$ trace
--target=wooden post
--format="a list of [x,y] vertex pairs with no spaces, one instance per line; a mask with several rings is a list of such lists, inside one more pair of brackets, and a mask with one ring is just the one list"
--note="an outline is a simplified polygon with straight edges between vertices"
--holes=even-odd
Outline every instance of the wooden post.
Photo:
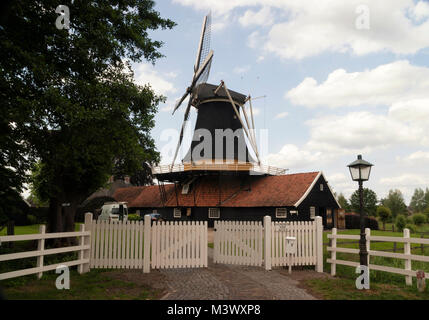
[[[41,256],[40,254],[37,258],[37,267],[39,268],[43,268],[44,259],[43,250],[44,252],[45,243],[45,239],[39,239],[38,242],[38,251],[41,251]],[[46,226],[44,225],[39,225],[39,233],[41,234],[45,234],[46,230]],[[43,273],[42,271],[37,274],[38,279],[40,279],[42,277]]]
[[317,272],[323,272],[323,225],[322,218],[321,216],[317,216],[315,217],[316,237],[316,266],[315,268]]
[[[82,260],[84,257],[84,251],[82,248],[85,244],[85,236],[80,236],[79,239],[79,245],[81,248],[81,249],[78,253],[78,260]],[[77,270],[79,274],[82,274],[83,272],[83,264],[79,264]],[[86,231],[85,230],[85,226],[86,225],[82,224],[79,227],[79,231],[82,232]]]
[[[424,245],[422,242],[421,247],[421,252],[423,256],[424,253]],[[421,236],[422,240],[424,238],[424,234],[422,234]]]
[[[410,255],[411,253],[411,246],[410,242],[405,242],[404,245],[404,254]],[[411,271],[411,259],[406,259],[405,262],[405,270],[407,270]],[[410,233],[409,229],[405,228],[403,231],[403,236],[405,239],[409,239],[410,237]],[[412,285],[412,276],[406,276],[406,285]]]
[[[8,237],[10,235],[14,235],[14,221],[8,221],[7,224],[7,233]],[[8,247],[11,248],[13,248],[14,242],[12,242],[12,241],[8,243]]]
[[331,256],[331,260],[333,261],[331,265],[331,276],[335,276],[336,274],[336,262],[335,264],[336,256],[337,238],[336,239],[337,233],[337,228],[333,228],[332,230],[332,234],[333,238],[329,240],[331,240],[331,249],[332,247]]
[[271,231],[272,233],[271,226],[271,216],[264,216],[264,258],[265,270],[271,270],[272,266],[271,253]]
[[395,254],[396,252],[397,245],[395,241],[393,244],[393,250]]
[[[84,230],[87,231],[92,231],[93,215],[91,212],[87,212],[85,215],[84,224]],[[90,236],[86,236],[85,235],[83,244],[86,246],[87,245],[91,246],[91,237],[93,237],[96,235],[91,233]],[[83,259],[90,259],[91,253],[90,249],[87,249],[83,251]],[[82,273],[86,273],[90,271],[90,263],[87,263],[82,265]]]
[[144,273],[148,273],[150,272],[151,252],[151,216],[149,215],[145,215],[144,218],[144,249],[143,258],[143,271]]
[[370,262],[370,253],[369,255],[370,249],[370,240],[368,238],[370,237],[371,233],[371,229],[369,228],[365,228],[366,242],[366,249],[368,253],[367,260],[367,266],[369,266]]

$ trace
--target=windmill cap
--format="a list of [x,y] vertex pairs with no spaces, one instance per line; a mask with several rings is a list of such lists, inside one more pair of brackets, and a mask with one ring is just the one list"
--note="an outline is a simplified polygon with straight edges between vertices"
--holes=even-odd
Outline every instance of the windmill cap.
[[[218,99],[229,99],[225,89],[222,86],[215,95],[214,91],[219,87],[216,85],[205,83],[203,83],[193,88],[193,98],[197,100],[197,105],[207,100]],[[232,90],[228,89],[229,92],[234,102],[240,105],[245,104],[246,96],[242,94]]]

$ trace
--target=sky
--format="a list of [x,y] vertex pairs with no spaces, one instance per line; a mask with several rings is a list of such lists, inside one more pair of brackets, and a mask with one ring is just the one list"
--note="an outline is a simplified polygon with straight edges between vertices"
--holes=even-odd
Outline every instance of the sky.
[[[172,107],[190,84],[203,18],[210,10],[212,15],[211,47],[214,55],[208,82],[216,85],[223,79],[229,89],[254,97],[263,97],[252,101],[255,112],[255,123],[263,164],[289,169],[288,173],[323,171],[333,190],[348,197],[357,189],[357,183],[351,180],[347,165],[355,160],[358,154],[374,165],[370,179],[364,186],[374,190],[380,198],[385,197],[390,189],[401,189],[408,204],[415,188],[429,188],[429,2],[408,0],[325,0],[158,0],[155,7],[162,17],[176,21],[177,26],[171,30],[157,30],[150,34],[152,38],[163,41],[164,45],[160,50],[165,56],[152,65],[146,62],[134,64],[135,81],[140,84],[150,83],[155,92],[167,96],[167,102],[160,105],[152,135],[161,154],[163,165],[171,163],[183,117],[184,106],[172,116]],[[179,162],[189,147],[196,114],[193,108]]]

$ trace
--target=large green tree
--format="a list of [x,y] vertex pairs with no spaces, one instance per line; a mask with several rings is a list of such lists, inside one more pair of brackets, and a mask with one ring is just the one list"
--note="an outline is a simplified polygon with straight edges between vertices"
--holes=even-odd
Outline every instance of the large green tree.
[[340,204],[341,208],[342,208],[347,212],[351,211],[350,210],[350,205],[348,201],[342,193],[340,193],[338,197],[338,203]]
[[0,55],[0,80],[4,118],[2,126],[13,133],[7,149],[13,154],[14,160],[1,165],[3,169],[9,165],[22,171],[15,170],[17,179],[23,177],[21,173],[37,160],[41,163],[35,170],[32,182],[41,200],[49,200],[50,212],[48,226],[50,231],[73,231],[75,210],[78,204],[90,194],[104,184],[110,174],[119,172],[132,175],[144,169],[143,164],[157,162],[159,157],[150,134],[158,104],[164,98],[155,94],[149,85],[136,86],[129,62],[149,61],[153,63],[163,55],[159,52],[162,42],[150,39],[149,32],[160,28],[171,28],[175,25],[171,20],[162,18],[154,9],[154,2],[146,0],[90,1],[62,1],[70,10],[70,28],[57,29],[55,22],[58,16],[55,12],[58,2],[53,0],[35,1],[20,0],[6,3],[8,16],[1,15],[0,41],[2,49]]
[[393,190],[389,190],[388,196],[380,201],[382,205],[387,207],[391,210],[392,216],[394,219],[400,214],[406,215],[407,211],[407,207],[405,203],[403,195],[401,191],[397,189]]
[[[376,193],[372,190],[367,188],[363,188],[363,210],[370,216],[375,216],[376,214],[377,202],[378,202]],[[350,206],[353,211],[358,212],[359,212],[360,208],[360,205],[359,190],[357,190],[351,195],[350,200]]]

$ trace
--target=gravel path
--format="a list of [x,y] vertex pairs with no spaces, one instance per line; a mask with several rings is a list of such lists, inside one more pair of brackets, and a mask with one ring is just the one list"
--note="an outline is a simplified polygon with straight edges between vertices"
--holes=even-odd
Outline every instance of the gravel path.
[[[162,299],[171,300],[241,300],[245,299],[252,300],[314,300],[316,298],[308,293],[303,289],[298,287],[298,282],[281,270],[276,270],[266,271],[261,267],[255,267],[219,264],[214,264],[212,259],[213,249],[209,248],[209,268],[187,269],[175,269],[161,270],[161,273],[167,278],[168,292]],[[305,271],[310,274],[316,272],[312,271]]]

